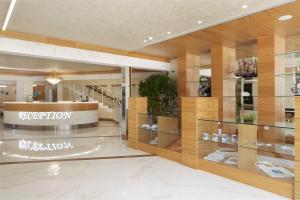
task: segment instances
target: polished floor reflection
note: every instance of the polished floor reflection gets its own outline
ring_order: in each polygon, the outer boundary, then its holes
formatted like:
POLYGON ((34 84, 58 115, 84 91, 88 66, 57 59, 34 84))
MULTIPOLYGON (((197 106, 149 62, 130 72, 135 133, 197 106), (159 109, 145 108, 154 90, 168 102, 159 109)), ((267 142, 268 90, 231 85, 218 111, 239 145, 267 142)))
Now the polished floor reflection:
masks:
POLYGON ((192 169, 177 163, 133 149, 127 147, 127 141, 121 139, 120 128, 111 122, 99 122, 97 127, 70 130, 34 131, 15 129, 10 129, 0 126, 0 199, 11 200, 35 200, 39 199, 48 200, 150 200, 213 200, 218 199, 227 200, 267 200, 284 200, 285 198, 230 180, 198 170, 192 169))
POLYGON ((120 157, 133 156, 148 155, 147 153, 128 148, 127 145, 127 141, 121 139, 119 126, 111 122, 99 122, 97 127, 83 128, 67 130, 26 130, 5 128, 2 124, 0 132, 1 139, 0 142, 0 153, 1 151, 0 163, 5 164, 17 162, 33 162, 66 160, 83 159, 94 159, 114 157, 120 157))
POLYGON ((36 200, 38 199, 49 200, 119 200, 123 199, 130 200, 219 200, 284 200, 285 198, 230 180, 208 173, 199 170, 195 170, 165 159, 155 156, 150 157, 89 160, 76 161, 54 162, 19 164, 0 165, 1 173, 1 185, 0 187, 1 199, 18 200, 36 200))

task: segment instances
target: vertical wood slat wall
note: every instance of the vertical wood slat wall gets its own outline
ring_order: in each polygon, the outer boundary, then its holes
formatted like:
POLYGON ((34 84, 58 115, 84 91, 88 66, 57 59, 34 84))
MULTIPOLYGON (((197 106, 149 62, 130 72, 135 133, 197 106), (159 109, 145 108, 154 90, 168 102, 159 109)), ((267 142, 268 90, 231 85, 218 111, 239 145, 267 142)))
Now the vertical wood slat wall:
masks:
POLYGON ((276 66, 275 58, 277 54, 284 52, 284 40, 276 35, 271 35, 273 36, 268 36, 257 39, 258 55, 258 117, 259 123, 264 124, 274 125, 277 120, 282 116, 284 116, 284 108, 276 103, 276 93, 280 92, 281 88, 276 87, 276 83, 275 75, 279 73, 284 73, 284 67, 276 66), (280 110, 276 109, 278 108, 283 108, 280 110))
POLYGON ((296 200, 300 200, 300 97, 295 97, 295 102, 296 106, 295 113, 295 151, 295 177, 294 194, 294 199, 296 200))
POLYGON ((235 63, 236 54, 236 50, 234 48, 230 48, 225 46, 216 46, 211 49, 211 89, 212 97, 216 97, 218 98, 219 106, 219 120, 221 120, 225 117, 226 118, 236 118, 235 114, 236 108, 231 105, 229 110, 227 104, 231 104, 232 103, 232 99, 228 98, 224 99, 223 97, 229 89, 230 90, 235 90, 235 84, 229 83, 231 82, 226 82, 226 84, 224 84, 224 79, 231 75, 229 71, 232 71, 233 64, 235 63))
POLYGON ((181 97, 181 105, 182 135, 182 162, 183 164, 193 168, 198 168, 199 148, 199 144, 198 123, 198 119, 218 120, 218 99, 213 97, 181 97))
POLYGON ((147 114, 147 98, 145 97, 137 97, 133 98, 129 98, 128 113, 128 146, 136 149, 138 144, 138 139, 139 117, 139 113, 147 114))

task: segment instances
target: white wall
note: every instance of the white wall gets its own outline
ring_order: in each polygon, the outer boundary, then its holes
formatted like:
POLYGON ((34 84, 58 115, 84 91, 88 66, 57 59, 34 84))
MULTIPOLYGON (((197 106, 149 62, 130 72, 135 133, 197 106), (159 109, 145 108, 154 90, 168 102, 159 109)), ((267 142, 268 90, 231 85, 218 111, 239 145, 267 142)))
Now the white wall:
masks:
POLYGON ((33 91, 33 80, 32 80, 28 78, 29 79, 21 80, 17 80, 16 83, 16 101, 26 101, 28 96, 31 95, 32 97, 33 91))
POLYGON ((2 75, 0 75, 0 82, 9 81, 15 81, 16 89, 16 101, 26 101, 28 95, 32 95, 33 91, 33 86, 32 88, 33 82, 34 81, 38 81, 42 80, 41 77, 36 77, 20 76, 2 75))

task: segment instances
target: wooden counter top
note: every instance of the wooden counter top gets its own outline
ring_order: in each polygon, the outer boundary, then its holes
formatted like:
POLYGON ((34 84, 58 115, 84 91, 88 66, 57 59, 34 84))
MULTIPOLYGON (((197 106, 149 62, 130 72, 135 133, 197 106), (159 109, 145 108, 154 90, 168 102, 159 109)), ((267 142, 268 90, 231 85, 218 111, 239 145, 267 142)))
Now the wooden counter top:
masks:
POLYGON ((67 111, 83 111, 94 110, 98 110, 98 102, 4 102, 3 105, 4 111, 17 111, 38 112, 48 112, 52 111, 56 112, 58 111, 62 112, 67 111))

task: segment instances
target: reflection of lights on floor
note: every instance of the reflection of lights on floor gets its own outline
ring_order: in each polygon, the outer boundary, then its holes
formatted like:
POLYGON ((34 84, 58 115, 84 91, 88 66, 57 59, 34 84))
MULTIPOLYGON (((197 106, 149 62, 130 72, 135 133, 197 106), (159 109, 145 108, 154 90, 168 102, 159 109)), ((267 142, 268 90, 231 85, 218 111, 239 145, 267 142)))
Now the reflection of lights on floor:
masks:
POLYGON ((47 171, 49 176, 57 176, 59 173, 60 167, 58 163, 55 162, 53 163, 47 167, 47 171))
MULTIPOLYGON (((98 146, 91 150, 87 151, 82 151, 84 152, 70 154, 59 156, 46 156, 42 157, 36 156, 29 156, 17 154, 15 154, 7 155, 10 157, 21 158, 25 159, 38 160, 55 159, 58 159, 72 157, 86 155, 100 150, 101 146, 102 145, 98 145, 98 146)), ((5 153, 4 151, 3 153, 5 153)))

